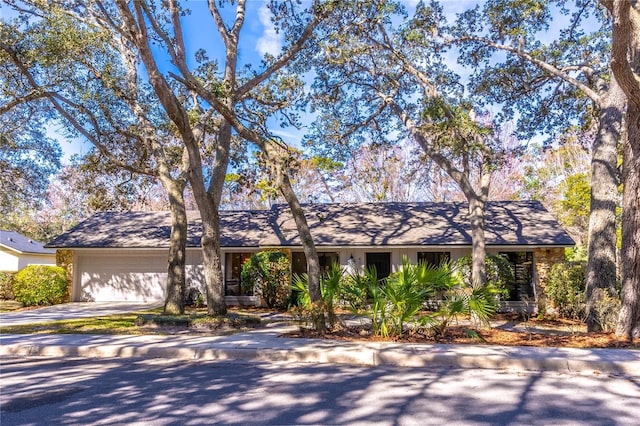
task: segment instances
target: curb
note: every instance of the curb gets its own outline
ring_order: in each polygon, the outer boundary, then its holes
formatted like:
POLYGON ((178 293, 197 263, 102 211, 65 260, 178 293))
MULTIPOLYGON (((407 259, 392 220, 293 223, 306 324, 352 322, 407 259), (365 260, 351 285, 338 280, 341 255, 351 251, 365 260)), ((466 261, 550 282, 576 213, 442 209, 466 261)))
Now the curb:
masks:
POLYGON ((575 372, 628 375, 640 377, 640 352, 632 351, 626 359, 610 360, 606 352, 599 353, 594 350, 576 350, 560 355, 552 355, 543 351, 536 353, 525 348, 509 347, 490 347, 473 354, 469 347, 456 350, 449 345, 442 345, 430 347, 385 348, 365 347, 359 346, 331 348, 308 348, 304 347, 287 349, 269 347, 233 348, 217 348, 204 345, 187 347, 163 347, 157 344, 133 345, 42 345, 30 343, 0 345, 0 356, 18 356, 109 358, 162 358, 180 360, 201 360, 222 361, 239 360, 265 362, 326 363, 372 366, 425 367, 449 367, 471 369, 513 369, 535 371, 575 372))

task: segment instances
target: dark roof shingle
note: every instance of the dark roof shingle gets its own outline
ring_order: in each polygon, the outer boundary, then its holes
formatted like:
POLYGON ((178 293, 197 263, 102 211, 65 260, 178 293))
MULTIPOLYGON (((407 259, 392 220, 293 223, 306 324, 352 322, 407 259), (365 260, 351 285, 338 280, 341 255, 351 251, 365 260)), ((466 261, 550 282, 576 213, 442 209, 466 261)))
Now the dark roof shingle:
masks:
MULTIPOLYGON (((459 202, 447 203, 407 203, 312 204, 303 206, 316 246, 372 246, 471 245, 471 237, 466 203, 459 202)), ((49 243, 48 247, 91 248, 149 248, 168 247, 170 228, 170 212, 138 212, 116 213, 98 213, 49 243)), ((575 243, 541 203, 534 201, 500 201, 488 203, 485 219, 487 245, 571 246, 575 243)), ((221 211, 221 246, 226 247, 299 246, 300 242, 294 221, 286 205, 275 205, 271 210, 221 211)), ((198 246, 203 226, 197 212, 189 212, 188 246, 198 246)))

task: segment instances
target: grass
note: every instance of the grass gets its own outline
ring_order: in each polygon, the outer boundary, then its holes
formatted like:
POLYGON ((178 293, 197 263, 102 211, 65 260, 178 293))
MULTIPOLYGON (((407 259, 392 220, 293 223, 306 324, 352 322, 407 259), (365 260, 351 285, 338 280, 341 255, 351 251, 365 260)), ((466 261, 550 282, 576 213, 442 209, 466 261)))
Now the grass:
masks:
POLYGON ((0 313, 6 312, 10 312, 20 310, 23 308, 23 304, 14 300, 6 300, 0 299, 0 313))
POLYGON ((55 321, 44 323, 39 323, 9 326, 8 327, 0 326, 0 333, 13 334, 148 334, 140 330, 136 325, 136 319, 140 313, 124 314, 55 321))
POLYGON ((9 334, 126 334, 131 335, 154 334, 175 334, 179 332, 190 330, 196 330, 200 332, 226 332, 241 331, 259 326, 261 322, 260 317, 242 312, 231 312, 223 317, 209 317, 204 310, 188 310, 185 315, 177 316, 161 315, 162 308, 158 308, 149 311, 57 321, 10 326, 0 326, 0 333, 9 334))

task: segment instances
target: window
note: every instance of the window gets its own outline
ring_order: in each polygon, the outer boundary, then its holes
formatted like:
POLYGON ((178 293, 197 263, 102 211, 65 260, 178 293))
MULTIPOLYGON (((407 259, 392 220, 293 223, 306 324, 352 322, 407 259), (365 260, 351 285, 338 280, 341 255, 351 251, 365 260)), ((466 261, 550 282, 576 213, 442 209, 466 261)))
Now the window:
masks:
POLYGON ((378 279, 381 280, 386 279, 390 275, 391 271, 391 253, 386 252, 378 253, 366 253, 366 267, 368 268, 375 267, 377 274, 378 279))
POLYGON ((445 262, 448 262, 450 259, 450 252, 417 252, 418 258, 418 263, 424 263, 428 265, 438 266, 445 262))
MULTIPOLYGON (((339 257, 339 253, 335 252, 318 252, 319 264, 321 272, 323 276, 327 274, 330 270, 333 263, 340 263, 339 257)), ((292 252, 292 274, 301 274, 307 272, 306 257, 303 252, 292 252)))
POLYGON ((319 262, 322 275, 324 276, 329 273, 333 264, 335 263, 339 264, 340 262, 338 253, 328 253, 322 252, 318 254, 319 258, 319 262))
POLYGON ((507 300, 510 301, 520 301, 524 299, 528 299, 533 297, 533 287, 532 283, 533 271, 533 252, 503 252, 498 253, 510 262, 514 273, 514 282, 506 284, 509 292, 507 300))
POLYGON ((230 296, 245 296, 250 295, 243 292, 241 284, 241 273, 243 265, 250 259, 252 253, 228 253, 225 257, 226 262, 225 275, 225 295, 230 296))

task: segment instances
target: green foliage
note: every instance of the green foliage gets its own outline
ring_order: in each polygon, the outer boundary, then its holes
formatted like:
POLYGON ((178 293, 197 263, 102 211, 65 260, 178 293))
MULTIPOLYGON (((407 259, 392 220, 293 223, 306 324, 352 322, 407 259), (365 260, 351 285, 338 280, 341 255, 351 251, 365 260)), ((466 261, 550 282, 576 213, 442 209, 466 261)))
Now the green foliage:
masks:
POLYGON ((353 312, 360 312, 368 307, 368 302, 373 296, 369 290, 378 283, 376 268, 366 268, 364 275, 356 274, 350 274, 346 276, 342 283, 341 298, 341 302, 353 312))
POLYGON ((561 186, 562 196, 555 204, 555 210, 558 214, 558 219, 562 225, 568 228, 574 227, 581 233, 583 241, 587 241, 587 236, 589 224, 590 208, 591 186, 589 176, 585 173, 575 173, 566 177, 561 186))
POLYGON ((367 290, 371 302, 367 312, 371 320, 373 333, 384 337, 401 335, 405 332, 404 325, 413 321, 415 326, 425 327, 433 329, 442 334, 451 321, 461 315, 470 315, 486 321, 494 314, 498 304, 495 287, 491 286, 473 289, 463 283, 457 273, 446 263, 436 266, 422 263, 412 264, 404 257, 401 270, 389 276, 384 285, 377 282, 374 269, 367 271, 363 280, 368 286, 367 290), (435 312, 421 316, 417 315, 430 300, 435 303, 437 299, 438 308, 435 312))
POLYGON ((545 292, 548 299, 557 311, 559 315, 569 318, 580 319, 584 317, 586 309, 585 290, 586 262, 563 262, 554 264, 551 269, 546 283, 545 292))
MULTIPOLYGON (((508 260, 501 256, 493 254, 488 254, 485 259, 486 263, 486 269, 487 285, 497 291, 500 296, 508 296, 508 291, 507 285, 515 280, 513 270, 508 260)), ((472 256, 465 256, 456 260, 453 267, 466 287, 472 287, 471 279, 472 261, 472 256)))
MULTIPOLYGON (((403 257, 402 268, 388 277, 384 282, 379 282, 375 268, 366 268, 363 275, 357 274, 345 275, 340 265, 335 264, 327 276, 321 279, 322 303, 326 310, 332 328, 338 321, 334 311, 334 304, 339 303, 346 305, 354 312, 363 313, 370 319, 373 334, 384 337, 399 336, 407 332, 405 326, 413 323, 413 328, 429 328, 439 334, 445 333, 448 326, 460 316, 468 316, 485 324, 498 308, 499 292, 495 285, 491 284, 480 288, 473 288, 461 279, 462 275, 447 263, 436 266, 423 263, 413 264, 403 257), (420 312, 428 305, 437 306, 434 312, 421 315, 420 312)), ((315 307, 311 307, 308 290, 308 277, 304 274, 293 278, 292 289, 299 292, 299 302, 307 318, 315 307)))
POLYGON ((14 279, 15 273, 11 272, 0 272, 0 299, 9 300, 14 300, 14 279))
POLYGON ((248 262, 243 265, 241 276, 241 280, 244 292, 261 296, 268 307, 286 307, 291 288, 290 262, 286 254, 278 251, 264 251, 252 255, 248 262))
MULTIPOLYGON (((324 309, 326 310, 328 323, 333 328, 339 321, 335 311, 335 305, 341 297, 342 285, 344 281, 344 272, 341 266, 337 263, 333 263, 327 274, 321 278, 320 287, 324 309)), ((312 317, 317 313, 313 312, 308 285, 308 274, 302 274, 293 276, 291 288, 298 293, 298 302, 302 309, 307 310, 312 317)))
POLYGON ((403 334, 403 324, 413 319, 423 306, 430 287, 429 283, 419 281, 419 270, 427 267, 423 264, 414 265, 409 263, 406 257, 403 260, 402 269, 388 277, 386 283, 382 289, 382 295, 384 299, 386 309, 382 312, 380 328, 382 335, 389 335, 398 336, 403 334))
MULTIPOLYGON (((488 324, 489 319, 494 315, 498 307, 500 291, 494 285, 490 284, 480 287, 475 287, 461 281, 460 285, 453 287, 443 295, 443 299, 436 311, 422 318, 422 323, 429 326, 439 335, 444 335, 448 326, 460 316, 468 316, 472 321, 476 322, 475 326, 484 325, 488 324)), ((454 276, 460 276, 458 273, 454 276)))
POLYGON ((46 305, 63 303, 68 300, 68 281, 66 272, 63 268, 59 267, 39 265, 30 265, 15 274, 14 280, 14 288, 15 300, 22 302, 25 306, 46 305))
POLYGON ((594 311, 596 320, 601 329, 606 332, 616 331, 619 313, 621 308, 621 299, 616 295, 613 296, 603 289, 598 288, 594 290, 593 301, 594 311))

